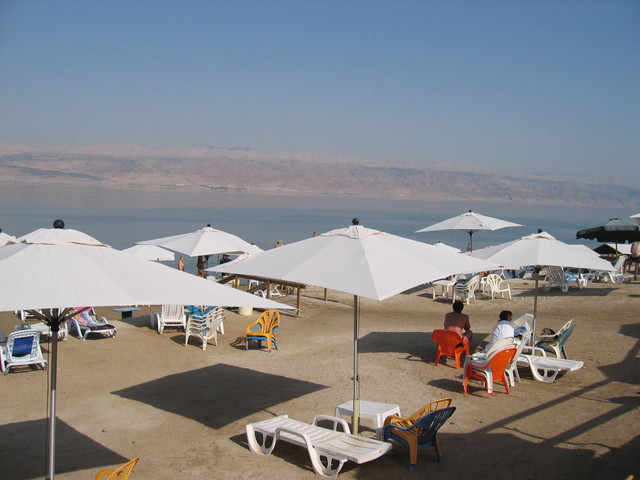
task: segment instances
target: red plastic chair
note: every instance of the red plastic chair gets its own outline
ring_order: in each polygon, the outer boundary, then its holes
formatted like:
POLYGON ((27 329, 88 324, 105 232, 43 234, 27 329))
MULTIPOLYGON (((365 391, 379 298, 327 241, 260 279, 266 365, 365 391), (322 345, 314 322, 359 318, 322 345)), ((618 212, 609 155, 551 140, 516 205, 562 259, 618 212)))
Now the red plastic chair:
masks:
POLYGON ((506 370, 517 353, 517 345, 511 344, 495 352, 487 358, 476 358, 465 361, 465 365, 463 377, 463 386, 464 394, 467 394, 469 378, 475 378, 483 381, 489 396, 493 396, 493 384, 500 381, 504 386, 506 393, 509 394, 508 381, 506 370))
POLYGON ((433 331, 431 340, 438 343, 438 349, 435 364, 437 367, 442 356, 451 356, 455 357, 457 370, 461 368, 460 360, 463 352, 469 355, 469 342, 465 342, 460 334, 455 331, 451 330, 438 329, 433 331))

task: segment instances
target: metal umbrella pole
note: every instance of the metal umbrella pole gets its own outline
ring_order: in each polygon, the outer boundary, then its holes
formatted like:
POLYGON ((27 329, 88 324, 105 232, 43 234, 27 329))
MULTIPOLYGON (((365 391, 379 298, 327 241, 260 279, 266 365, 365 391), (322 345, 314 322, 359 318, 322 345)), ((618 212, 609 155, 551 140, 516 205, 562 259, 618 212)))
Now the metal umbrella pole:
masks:
POLYGON ((352 405, 353 409, 352 418, 352 429, 354 434, 358 434, 359 428, 359 389, 358 356, 359 346, 358 348, 359 336, 360 306, 360 299, 358 295, 354 295, 354 380, 353 403, 352 405))

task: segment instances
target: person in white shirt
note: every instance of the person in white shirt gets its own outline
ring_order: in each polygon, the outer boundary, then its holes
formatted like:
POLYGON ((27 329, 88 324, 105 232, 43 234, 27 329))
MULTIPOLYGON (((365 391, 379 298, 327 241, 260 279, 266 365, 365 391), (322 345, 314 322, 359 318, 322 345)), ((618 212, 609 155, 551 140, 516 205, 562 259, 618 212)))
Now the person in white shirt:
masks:
POLYGON ((516 337, 515 329, 518 327, 512 323, 512 315, 513 315, 511 311, 504 310, 500 312, 499 317, 499 321, 494 328, 491 335, 491 339, 489 343, 484 350, 486 352, 498 341, 504 338, 516 337))

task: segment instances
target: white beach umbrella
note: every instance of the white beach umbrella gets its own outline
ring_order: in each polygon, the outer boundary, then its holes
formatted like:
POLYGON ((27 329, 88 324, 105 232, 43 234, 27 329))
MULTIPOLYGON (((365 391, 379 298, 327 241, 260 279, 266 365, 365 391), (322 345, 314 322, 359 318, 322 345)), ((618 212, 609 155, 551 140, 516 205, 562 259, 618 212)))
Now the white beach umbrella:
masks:
POLYGON ((435 247, 445 249, 456 252, 456 253, 460 253, 461 251, 460 249, 446 244, 441 242, 435 242, 437 243, 433 244, 435 247))
MULTIPOLYGON (((564 268, 578 268, 602 271, 614 270, 611 264, 575 245, 569 245, 556 239, 545 231, 523 237, 521 239, 486 248, 473 252, 471 256, 477 258, 484 259, 498 264, 502 267, 508 269, 515 269, 525 266, 534 266, 538 272, 541 267, 550 266, 558 266, 564 268)), ((535 326, 537 311, 538 283, 538 274, 535 279, 533 332, 535 337, 535 326)))
POLYGON ((470 211, 424 228, 414 232, 417 233, 446 230, 461 230, 469 233, 469 241, 470 249, 472 249, 472 236, 476 231, 483 230, 489 230, 491 231, 509 227, 522 227, 523 225, 498 219, 470 211))
POLYGON ((10 242, 14 242, 17 240, 16 237, 14 237, 5 233, 0 231, 0 246, 4 245, 10 242))
POLYGON ((358 369, 359 311, 359 297, 381 301, 413 287, 455 274, 496 269, 497 265, 427 244, 385 233, 355 224, 347 228, 335 230, 253 256, 241 262, 224 264, 210 269, 214 271, 242 275, 251 275, 322 287, 353 294, 354 298, 354 374, 353 425, 356 432, 358 428, 359 386, 358 369))
POLYGON ((232 234, 208 226, 193 232, 166 237, 143 241, 134 243, 141 245, 157 245, 192 257, 203 255, 252 253, 253 254, 262 251, 259 247, 255 246, 232 234))
POLYGON ((147 260, 160 261, 175 261, 175 254, 167 249, 154 245, 135 245, 121 251, 147 260))
MULTIPOLYGON (((48 324, 52 331, 50 398, 50 418, 48 426, 48 478, 53 480, 55 472, 55 416, 57 371, 57 332, 61 323, 69 319, 72 313, 71 306, 106 306, 148 304, 190 304, 262 308, 267 309, 292 307, 242 292, 177 270, 164 265, 135 257, 112 248, 79 231, 57 229, 40 229, 18 239, 18 243, 9 244, 0 248, 0 311, 26 310, 48 324), (53 311, 60 307, 62 311, 53 311)), ((60 220, 53 225, 65 226, 60 220)))
POLYGON ((629 217, 632 218, 639 224, 640 224, 640 213, 636 214, 629 217))

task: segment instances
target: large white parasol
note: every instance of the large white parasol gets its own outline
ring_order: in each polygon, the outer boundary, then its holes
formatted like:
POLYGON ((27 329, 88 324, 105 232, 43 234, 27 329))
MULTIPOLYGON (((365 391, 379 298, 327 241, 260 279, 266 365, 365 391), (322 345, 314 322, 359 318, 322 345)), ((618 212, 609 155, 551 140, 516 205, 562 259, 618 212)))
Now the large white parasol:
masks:
POLYGON ((253 254, 263 251, 259 248, 234 235, 220 230, 214 229, 209 225, 197 231, 178 235, 137 242, 138 245, 157 245, 192 257, 203 255, 211 255, 228 253, 233 254, 249 253, 253 254))
MULTIPOLYGON (((545 231, 523 237, 517 240, 486 248, 473 252, 471 256, 496 263, 507 269, 515 269, 525 266, 535 266, 538 274, 540 268, 546 266, 558 266, 564 268, 576 268, 601 271, 610 271, 614 269, 610 263, 583 249, 557 240, 545 231)), ((536 274, 535 282, 533 331, 535 337, 535 326, 537 311, 538 283, 538 275, 536 274)))
POLYGON ((431 245, 363 227, 354 218, 354 225, 347 228, 335 230, 304 240, 252 256, 241 262, 223 264, 209 270, 220 272, 251 276, 251 275, 322 287, 353 294, 354 298, 354 369, 353 428, 357 433, 359 412, 358 344, 359 338, 359 298, 363 297, 380 301, 419 285, 459 273, 467 273, 496 269, 497 265, 431 245))
POLYGON ((154 245, 135 245, 121 251, 147 260, 160 261, 175 261, 175 254, 167 249, 154 245))
POLYGON ((414 232, 417 233, 446 230, 461 230, 469 233, 469 242, 470 250, 472 250, 472 236, 476 231, 483 230, 489 230, 491 231, 509 227, 522 227, 523 225, 483 215, 470 211, 424 228, 414 232))
MULTIPOLYGON (((52 331, 50 398, 50 418, 48 428, 48 479, 53 479, 55 474, 55 416, 57 377, 57 332, 61 323, 69 319, 72 311, 69 307, 78 305, 103 306, 146 304, 190 304, 262 308, 267 309, 292 307, 242 292, 174 269, 161 264, 141 259, 110 247, 79 231, 58 228, 37 230, 0 249, 0 311, 26 310, 48 324, 52 331)), ((54 224, 63 228, 63 222, 57 220, 54 224)))

